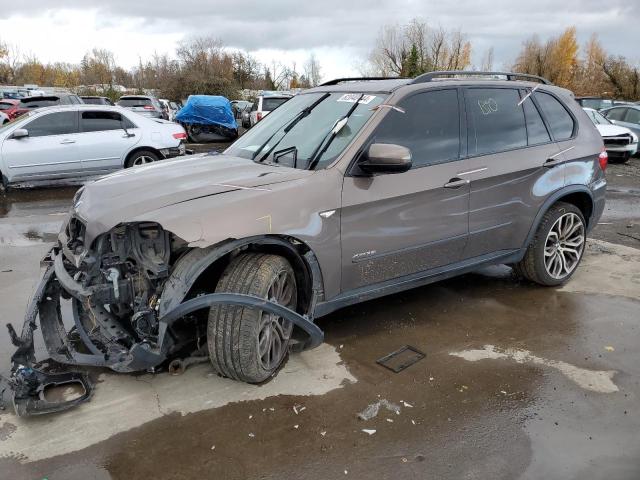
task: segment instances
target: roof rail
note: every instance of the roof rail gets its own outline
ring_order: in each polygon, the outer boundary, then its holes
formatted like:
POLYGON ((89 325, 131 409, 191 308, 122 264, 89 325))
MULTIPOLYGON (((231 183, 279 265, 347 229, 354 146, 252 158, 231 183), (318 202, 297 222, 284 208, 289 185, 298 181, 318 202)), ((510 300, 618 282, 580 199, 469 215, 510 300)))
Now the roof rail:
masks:
POLYGON ((451 70, 453 71, 433 71, 420 75, 413 79, 412 84, 430 82, 437 77, 448 76, 505 76, 508 81, 515 81, 518 79, 525 79, 534 80, 546 85, 551 85, 551 82, 540 76, 522 73, 512 72, 479 71, 451 70))
POLYGON ((385 80, 393 80, 406 79, 406 77, 347 77, 343 78, 337 78, 323 83, 318 86, 329 86, 336 85, 343 82, 356 81, 362 81, 385 80))

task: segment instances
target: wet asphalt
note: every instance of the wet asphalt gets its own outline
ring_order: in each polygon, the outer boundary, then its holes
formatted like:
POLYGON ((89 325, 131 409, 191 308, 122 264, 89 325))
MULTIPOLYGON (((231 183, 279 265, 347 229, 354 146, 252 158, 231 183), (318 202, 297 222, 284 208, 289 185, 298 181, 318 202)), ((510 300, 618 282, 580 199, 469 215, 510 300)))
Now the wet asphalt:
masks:
MULTIPOLYGON (((180 377, 102 373, 92 402, 55 417, 18 419, 9 412, 0 413, 0 479, 128 479, 132 478, 299 479, 368 478, 385 479, 640 479, 640 180, 640 159, 632 159, 630 166, 610 165, 608 203, 579 271, 564 289, 542 288, 516 279, 507 266, 490 267, 469 275, 347 308, 320 320, 327 342, 317 354, 293 355, 274 380, 262 386, 245 386, 213 376, 207 364, 195 367, 180 377), (409 343, 426 354, 425 358, 397 374, 378 365, 375 360, 409 343), (383 398, 399 408, 399 413, 382 408, 376 417, 364 421, 356 414, 383 398), (132 416, 135 409, 158 411, 139 422, 132 416), (107 436, 93 430, 101 422, 111 425, 107 436), (136 388, 155 388, 150 397, 138 397, 136 388)), ((20 323, 29 296, 39 277, 39 260, 54 240, 75 188, 10 191, 0 195, 0 314, 2 322, 20 323)), ((11 348, 5 329, 0 330, 0 374, 8 372, 11 348)))

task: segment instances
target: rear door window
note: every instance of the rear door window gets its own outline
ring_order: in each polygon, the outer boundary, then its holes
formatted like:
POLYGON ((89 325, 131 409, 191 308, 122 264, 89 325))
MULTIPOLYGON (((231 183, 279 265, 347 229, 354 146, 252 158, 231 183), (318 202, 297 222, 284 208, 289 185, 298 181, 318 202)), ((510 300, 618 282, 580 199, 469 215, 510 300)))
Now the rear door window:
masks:
POLYGON ((550 136, 539 112, 537 108, 531 99, 527 97, 522 104, 524 110, 527 128, 528 145, 534 145, 542 143, 550 142, 551 140, 550 136))
POLYGON ((119 113, 107 111, 83 111, 81 114, 81 120, 80 124, 82 132, 90 132, 114 130, 119 130, 125 128, 134 128, 134 125, 119 113))
POLYGON ((468 152, 469 156, 494 153, 527 146, 527 133, 523 108, 519 103, 520 99, 519 92, 514 89, 482 88, 468 88, 465 92, 465 104, 467 113, 468 135, 468 152))
POLYGON ((458 94, 457 89, 448 89, 424 92, 413 95, 400 101, 398 105, 404 112, 391 108, 375 132, 373 139, 373 143, 386 143, 397 144, 410 148, 412 155, 412 162, 415 167, 436 164, 458 159, 460 154, 460 124, 458 94))
POLYGON ((29 137, 35 137, 70 134, 78 133, 78 117, 77 112, 57 112, 41 116, 26 124, 24 128, 28 130, 29 137))
POLYGON ((574 129, 574 120, 565 107, 554 97, 547 93, 536 91, 533 95, 540 106, 547 122, 556 141, 561 141, 566 140, 572 137, 574 129))

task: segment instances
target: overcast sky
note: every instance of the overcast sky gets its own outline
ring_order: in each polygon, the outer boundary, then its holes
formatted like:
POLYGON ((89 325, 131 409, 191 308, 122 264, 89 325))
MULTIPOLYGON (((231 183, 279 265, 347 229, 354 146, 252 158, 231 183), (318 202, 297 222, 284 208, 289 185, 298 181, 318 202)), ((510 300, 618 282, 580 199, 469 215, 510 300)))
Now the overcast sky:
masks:
POLYGON ((299 72, 305 59, 312 50, 320 60, 324 79, 357 73, 357 64, 366 58, 383 24, 405 23, 414 17, 447 28, 461 28, 473 43, 473 61, 479 65, 485 50, 494 46, 495 68, 513 61, 524 39, 535 33, 543 39, 556 34, 568 26, 576 25, 581 44, 595 31, 607 51, 628 57, 633 62, 640 62, 640 34, 637 27, 640 16, 640 0, 459 0, 454 4, 442 1, 386 0, 324 0, 311 2, 280 0, 252 2, 208 0, 184 0, 167 2, 160 0, 2 0, 0 11, 0 39, 18 45, 22 52, 33 54, 43 61, 61 61, 78 63, 86 51, 95 46, 113 51, 119 64, 129 68, 156 52, 174 54, 176 43, 189 35, 212 34, 222 40, 226 46, 250 50, 260 61, 269 62, 272 58, 285 62, 296 61, 299 72))

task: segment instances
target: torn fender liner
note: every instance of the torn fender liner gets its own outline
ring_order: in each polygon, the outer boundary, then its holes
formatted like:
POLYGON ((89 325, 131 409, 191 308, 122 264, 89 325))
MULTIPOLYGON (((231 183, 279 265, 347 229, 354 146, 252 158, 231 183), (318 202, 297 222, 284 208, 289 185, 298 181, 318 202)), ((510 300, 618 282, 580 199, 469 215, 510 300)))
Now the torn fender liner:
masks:
POLYGON ((324 342, 324 333, 310 318, 301 315, 285 307, 262 298, 250 295, 231 293, 214 293, 200 296, 186 301, 179 305, 162 317, 160 319, 161 330, 159 338, 162 339, 167 327, 176 320, 194 311, 217 304, 224 304, 254 308, 284 318, 300 328, 307 334, 309 338, 303 345, 301 349, 304 350, 315 348, 324 342))

